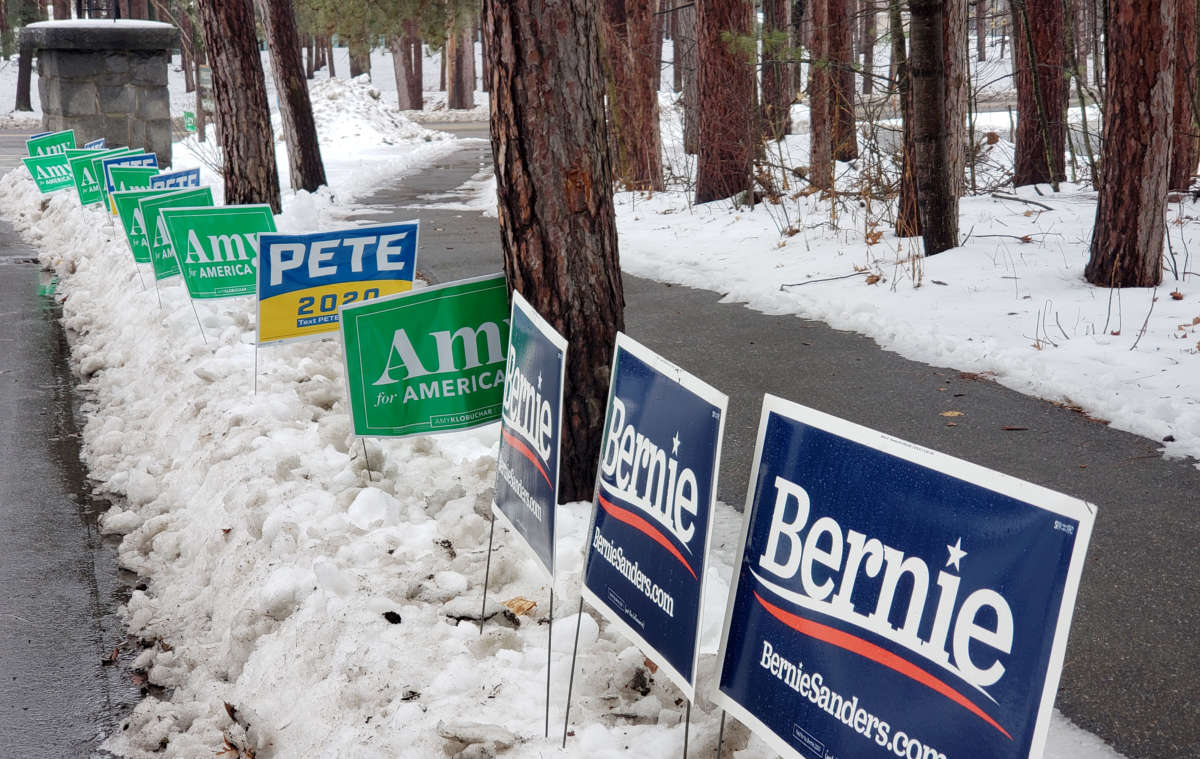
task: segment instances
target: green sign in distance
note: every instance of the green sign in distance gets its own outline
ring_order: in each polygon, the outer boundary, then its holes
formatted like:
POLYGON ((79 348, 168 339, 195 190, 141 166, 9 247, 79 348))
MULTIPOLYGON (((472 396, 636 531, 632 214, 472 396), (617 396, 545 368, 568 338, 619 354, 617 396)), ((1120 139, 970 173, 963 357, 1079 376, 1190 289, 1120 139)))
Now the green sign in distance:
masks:
POLYGON ((169 191, 144 189, 120 191, 113 193, 112 197, 128 241, 130 249, 135 261, 139 263, 151 263, 151 256, 144 218, 138 204, 141 200, 168 192, 169 191))
POLYGON ((144 151, 131 148, 119 147, 114 149, 112 153, 93 157, 92 161, 93 165, 93 173, 100 184, 100 200, 107 209, 111 210, 111 202, 109 196, 103 163, 106 159, 114 157, 136 155, 143 155, 144 151))
POLYGON ((208 186, 183 190, 175 190, 154 195, 138 201, 145 227, 144 227, 156 281, 180 274, 179 263, 172 248, 171 241, 161 217, 161 210, 170 207, 213 207, 212 189, 208 186))
POLYGON ((30 157, 39 157, 57 153, 60 154, 69 149, 76 148, 75 138, 73 130, 66 130, 30 139, 26 141, 27 150, 30 157))
POLYGON ((62 189, 73 187, 74 181, 65 153, 50 153, 36 157, 22 159, 42 194, 62 189))
POLYGON ((357 436, 398 437, 456 431, 498 421, 501 415, 509 326, 508 290, 502 273, 435 286, 361 302, 341 308, 340 325, 354 431, 357 436))
POLYGON ((68 152, 70 167, 81 205, 87 206, 103 201, 103 189, 102 176, 94 163, 106 158, 127 153, 135 152, 127 148, 118 148, 110 150, 93 150, 71 158, 68 152))
POLYGON ((188 111, 183 111, 183 122, 185 131, 192 132, 196 131, 195 113, 188 111))
POLYGON ((149 189, 151 177, 156 176, 160 169, 148 167, 122 167, 116 166, 108 169, 116 190, 121 191, 126 190, 149 189))
POLYGON ((264 204, 195 208, 163 208, 160 213, 190 296, 194 299, 209 299, 256 295, 258 237, 260 233, 277 231, 270 206, 264 204))

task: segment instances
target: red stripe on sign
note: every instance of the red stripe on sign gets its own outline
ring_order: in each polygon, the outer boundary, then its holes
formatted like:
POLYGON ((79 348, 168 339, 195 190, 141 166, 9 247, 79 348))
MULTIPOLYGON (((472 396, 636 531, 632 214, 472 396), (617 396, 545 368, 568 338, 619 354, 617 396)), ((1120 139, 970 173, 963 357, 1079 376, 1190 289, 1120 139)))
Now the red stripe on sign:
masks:
POLYGON ((694 579, 699 579, 682 554, 664 534, 642 517, 626 509, 617 506, 598 494, 597 496, 600 504, 604 510, 618 520, 629 525, 642 532, 668 550, 687 569, 694 579))
POLYGON ((548 474, 542 465, 540 461, 533 452, 526 444, 511 433, 506 428, 502 427, 502 435, 504 439, 509 445, 527 458, 536 467, 543 477, 548 485, 553 489, 553 485, 550 480, 548 474))
POLYGON ((983 720, 1012 741, 1012 736, 992 718, 962 694, 933 675, 910 662, 876 645, 850 634, 788 612, 764 600, 758 593, 754 592, 755 598, 770 614, 784 624, 809 637, 825 642, 881 664, 933 690, 948 699, 962 706, 983 720))

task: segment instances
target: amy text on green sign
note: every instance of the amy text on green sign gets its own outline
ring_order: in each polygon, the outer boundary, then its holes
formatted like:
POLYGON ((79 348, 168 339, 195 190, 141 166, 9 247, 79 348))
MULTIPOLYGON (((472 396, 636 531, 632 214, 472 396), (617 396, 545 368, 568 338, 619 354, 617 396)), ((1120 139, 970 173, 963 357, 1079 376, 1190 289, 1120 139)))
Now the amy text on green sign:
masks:
POLYGON ((145 224, 146 236, 149 246, 151 263, 153 265, 156 281, 180 274, 179 263, 175 256, 171 241, 161 217, 161 210, 170 207, 193 207, 212 206, 213 202, 211 187, 205 187, 172 191, 158 194, 142 199, 138 203, 145 224))
POLYGON ((258 237, 260 233, 277 231, 269 205, 238 205, 234 206, 195 208, 163 208, 160 213, 190 296, 195 299, 207 299, 256 295, 258 237))
POLYGON ((46 193, 72 187, 74 182, 66 156, 62 153, 50 153, 41 156, 22 159, 41 192, 46 193))

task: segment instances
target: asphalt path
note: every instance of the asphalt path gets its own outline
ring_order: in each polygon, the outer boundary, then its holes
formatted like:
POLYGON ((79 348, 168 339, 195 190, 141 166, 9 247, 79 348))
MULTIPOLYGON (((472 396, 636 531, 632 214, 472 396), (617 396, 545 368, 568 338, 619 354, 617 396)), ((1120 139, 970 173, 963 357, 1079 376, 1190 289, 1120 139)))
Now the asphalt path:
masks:
MULTIPOLYGON (((728 394, 731 398, 721 468, 720 498, 733 505, 744 504, 762 396, 767 392, 1097 504, 1099 513, 1083 576, 1056 706, 1077 724, 1098 735, 1132 759, 1196 759, 1200 754, 1200 589, 1198 582, 1200 472, 1192 462, 1163 459, 1155 441, 1118 431, 1073 410, 1015 393, 987 379, 912 361, 883 350, 868 339, 796 317, 764 315, 736 304, 718 303, 722 295, 624 275, 628 334, 728 394), (950 427, 943 411, 962 411, 950 427)), ((435 283, 502 269, 497 221, 476 212, 429 209, 478 173, 491 171, 491 151, 484 124, 436 124, 465 138, 461 151, 425 171, 359 199, 353 219, 387 221, 419 217, 422 224, 418 271, 435 283)), ((737 536, 717 536, 730 544, 737 536)))
MULTIPOLYGON (((79 454, 76 386, 67 364, 68 348, 54 299, 38 292, 51 282, 35 263, 36 251, 22 243, 6 222, 0 222, 0 756, 81 758, 110 756, 98 747, 141 695, 126 669, 136 651, 128 644, 116 610, 128 595, 128 585, 118 577, 115 542, 101 538, 95 523, 108 504, 93 499, 79 454), (119 646, 117 661, 105 663, 119 646)), ((0 134, 0 174, 9 170, 24 153, 24 135, 0 134)))

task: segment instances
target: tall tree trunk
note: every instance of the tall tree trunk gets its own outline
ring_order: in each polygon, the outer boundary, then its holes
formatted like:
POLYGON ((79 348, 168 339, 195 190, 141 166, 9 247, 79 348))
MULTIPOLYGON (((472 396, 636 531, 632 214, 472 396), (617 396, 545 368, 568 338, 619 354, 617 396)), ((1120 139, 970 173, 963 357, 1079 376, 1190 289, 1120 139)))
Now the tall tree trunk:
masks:
POLYGON ((308 35, 306 39, 305 50, 305 77, 307 81, 313 79, 316 67, 316 50, 315 39, 312 35, 308 35))
POLYGON ((828 0, 827 18, 829 47, 826 56, 834 70, 831 80, 831 105, 833 109, 833 155, 835 159, 845 161, 852 160, 858 157, 855 111, 855 100, 854 59, 851 41, 854 22, 850 9, 856 5, 854 0, 828 0))
POLYGON ((139 19, 144 20, 150 18, 148 0, 128 0, 128 9, 127 14, 122 17, 132 19, 139 19))
POLYGON ((329 78, 336 78, 335 57, 334 58, 335 51, 333 47, 332 36, 325 37, 326 58, 328 66, 328 74, 329 78))
POLYGON ((366 73, 370 79, 371 66, 370 59, 371 47, 369 42, 366 38, 359 40, 360 39, 351 40, 349 47, 349 60, 350 78, 354 78, 366 73))
POLYGON ((1176 6, 1175 0, 1147 0, 1110 7, 1105 37, 1107 62, 1106 115, 1103 128, 1102 175, 1090 259, 1084 273, 1088 283, 1111 287, 1150 287, 1161 283, 1163 241, 1165 233, 1165 208, 1173 126, 1175 44, 1163 44, 1163 40, 1173 40, 1176 6))
MULTIPOLYGON (((195 91, 195 100, 196 128, 197 138, 199 142, 206 142, 207 123, 208 121, 203 101, 202 93, 202 89, 199 85, 200 79, 200 55, 194 54, 192 60, 194 78, 197 84, 195 91)), ((195 47, 196 51, 202 52, 199 47, 195 47)))
POLYGON ((777 141, 790 132, 790 109, 794 90, 790 79, 791 67, 788 61, 788 11, 791 0, 763 0, 762 50, 761 66, 762 90, 761 103, 764 138, 777 141))
POLYGON ((29 45, 20 43, 18 57, 18 76, 14 110, 19 111, 32 111, 31 96, 32 63, 33 51, 29 45))
POLYGON ((470 31, 456 31, 451 30, 448 35, 444 56, 446 63, 447 104, 450 109, 470 109, 474 107, 474 79, 469 60, 473 55, 473 43, 468 46, 470 31))
POLYGON ((915 157, 923 234, 926 255, 933 255, 958 245, 958 203, 951 176, 944 111, 946 99, 946 58, 943 48, 944 21, 943 16, 944 0, 910 0, 911 35, 910 74, 912 81, 915 157))
POLYGON ((1198 131, 1196 119, 1197 49, 1197 0, 1180 0, 1175 25, 1175 44, 1176 48, 1173 115, 1174 125, 1172 154, 1169 183, 1169 188, 1185 190, 1189 187, 1198 162, 1198 131))
POLYGON ((790 44, 793 50, 791 68, 791 77, 793 88, 792 98, 793 102, 804 92, 806 85, 803 75, 801 60, 804 56, 803 50, 808 44, 807 32, 808 24, 808 18, 811 13, 812 0, 791 0, 790 17, 790 44))
POLYGON ((676 47, 683 49, 680 57, 683 81, 683 138, 685 154, 696 155, 699 151, 699 113, 697 15, 695 3, 688 3, 676 11, 678 15, 677 35, 675 41, 676 47))
POLYGON ((988 0, 975 0, 975 24, 976 38, 977 60, 984 63, 987 59, 986 46, 987 48, 988 8, 988 0))
POLYGON ((697 165, 696 202, 701 203, 729 197, 751 189, 751 166, 757 135, 756 120, 752 118, 755 84, 753 61, 742 52, 730 45, 726 39, 749 36, 751 29, 751 6, 746 0, 698 0, 697 27, 699 75, 699 149, 697 165))
POLYGON ((655 3, 642 0, 604 0, 600 5, 605 68, 607 73, 610 123, 609 130, 613 148, 613 180, 631 190, 661 191, 663 186, 657 86, 660 76, 654 34, 656 26, 653 22, 652 9, 655 3))
MULTIPOLYGON (((945 97, 943 115, 946 125, 947 159, 952 191, 956 199, 964 194, 967 138, 968 70, 967 65, 969 52, 968 37, 968 15, 967 0, 943 0, 943 54, 945 62, 945 97)), ((1063 0, 1048 0, 1053 3, 1063 0)))
POLYGON ((505 271, 510 287, 521 292, 550 324, 563 334, 572 348, 567 366, 562 432, 560 490, 566 502, 591 499, 601 439, 615 335, 623 328, 624 297, 620 273, 605 120, 599 34, 594 0, 484 0, 484 32, 490 64, 491 130, 505 271))
POLYGON ((916 175, 911 86, 901 4, 903 0, 889 0, 889 26, 892 42, 891 56, 893 64, 895 81, 894 88, 899 94, 902 119, 901 160, 901 171, 895 230, 898 237, 913 237, 921 234, 920 218, 916 175))
MULTIPOLYGON (((670 33, 672 41, 672 57, 673 91, 680 94, 683 90, 683 67, 682 49, 679 37, 679 11, 675 9, 669 14, 670 22, 670 33)), ((669 3, 675 0, 664 0, 669 3)))
POLYGON ((808 179, 813 186, 823 189, 832 189, 834 180, 833 152, 834 110, 832 102, 834 73, 828 56, 830 31, 828 20, 829 0, 812 0, 809 81, 810 127, 810 163, 808 179))
POLYGON ((199 0, 199 11, 212 68, 217 128, 223 151, 225 204, 268 203, 276 214, 280 212, 280 194, 268 104, 255 30, 254 12, 251 0, 199 0))
POLYGON ((260 0, 279 103, 279 108, 288 152, 290 179, 292 189, 312 192, 326 183, 326 179, 306 80, 304 76, 300 44, 292 0, 260 0))
POLYGON ((185 93, 190 93, 195 91, 195 82, 192 59, 192 49, 190 44, 183 44, 181 47, 181 67, 183 71, 185 83, 185 93))
POLYGON ((417 30, 415 21, 406 21, 404 25, 405 35, 391 38, 390 44, 393 59, 399 106, 400 110, 421 110, 423 106, 423 94, 421 84, 422 69, 421 42, 415 35, 417 30))
POLYGON ((1017 186, 1040 183, 1056 184, 1065 179, 1065 114, 1066 96, 1064 28, 1062 0, 1012 0, 1013 26, 1013 47, 1018 99, 1018 118, 1016 135, 1013 184, 1017 186))
POLYGON ((862 93, 868 95, 873 92, 873 80, 875 45, 877 33, 876 22, 877 7, 876 0, 861 0, 860 11, 862 15, 860 32, 862 51, 862 93))
POLYGON ((71 4, 70 0, 53 0, 53 16, 55 20, 71 19, 71 4))

